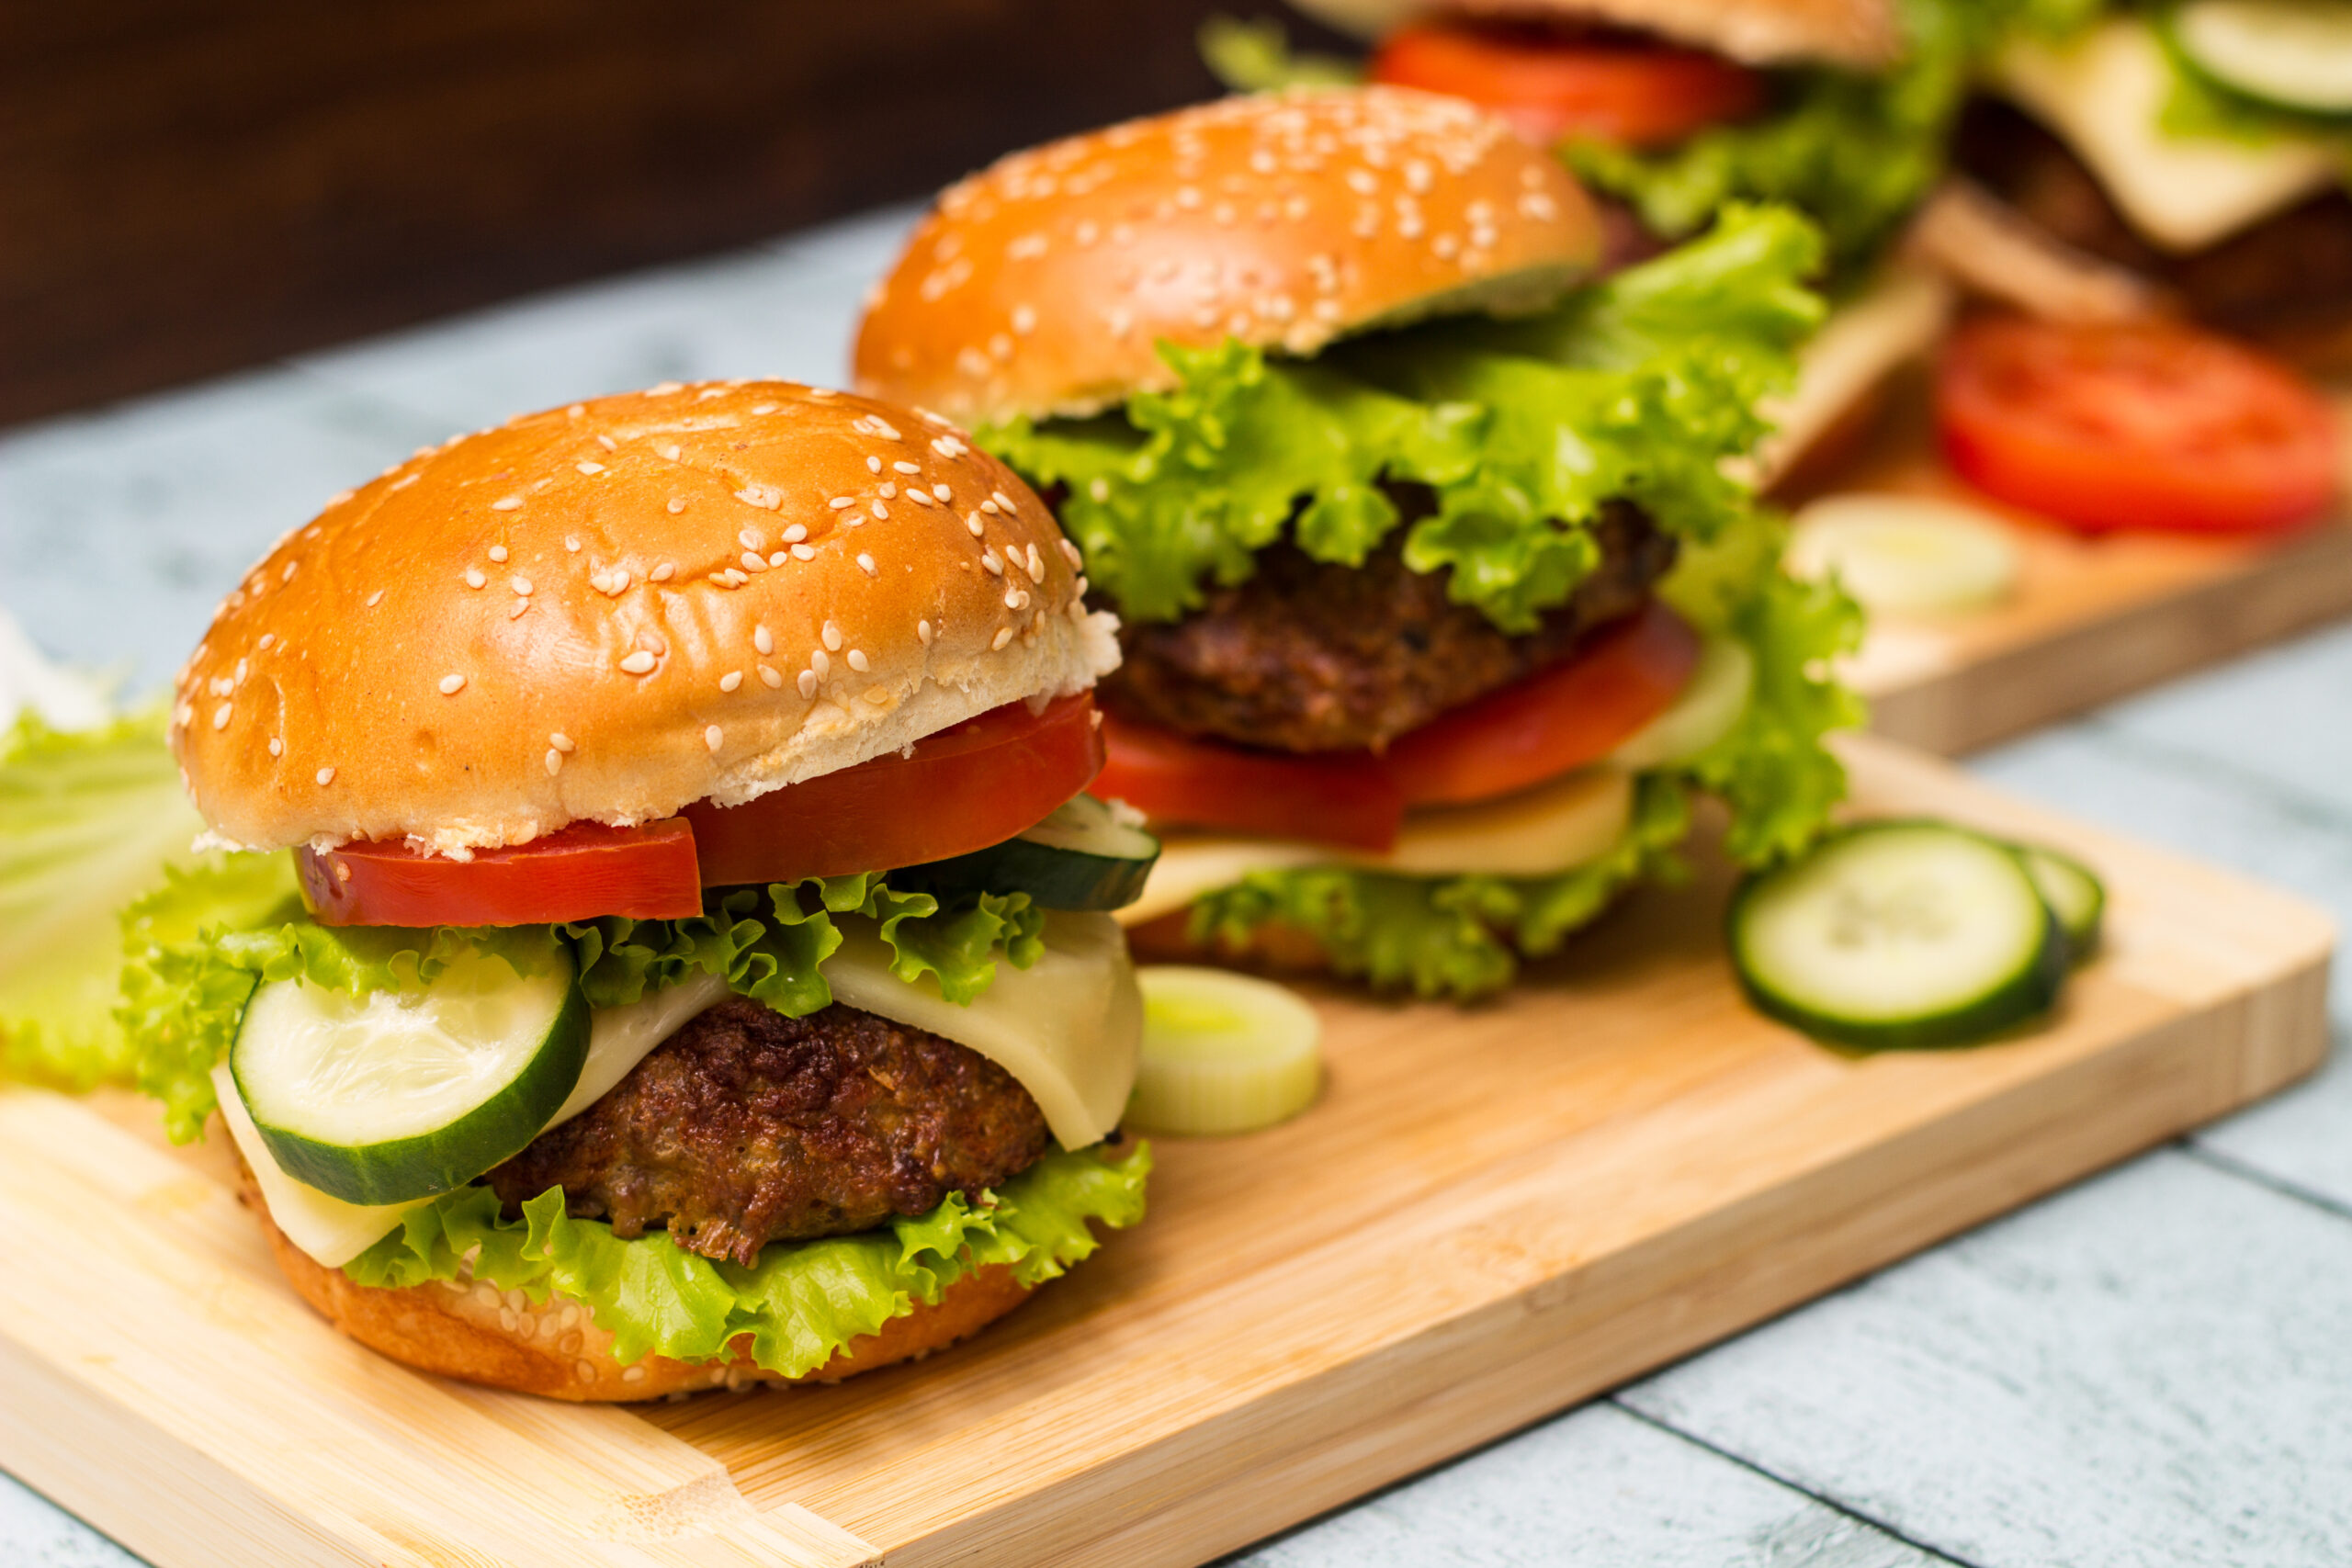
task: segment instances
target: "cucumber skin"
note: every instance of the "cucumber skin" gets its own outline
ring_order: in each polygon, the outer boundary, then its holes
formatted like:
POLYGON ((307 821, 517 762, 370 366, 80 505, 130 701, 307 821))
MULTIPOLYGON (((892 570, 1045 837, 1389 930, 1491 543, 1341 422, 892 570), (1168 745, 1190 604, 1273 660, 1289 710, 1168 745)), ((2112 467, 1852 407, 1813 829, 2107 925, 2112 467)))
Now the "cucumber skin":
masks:
POLYGON ((1952 823, 1917 818, 1875 819, 1834 829, 1816 841, 1809 855, 1842 840, 1881 829, 1929 828, 1973 836, 2012 856, 2036 895, 2043 914, 2042 940, 2031 961, 2014 981, 1967 1005, 1938 1014, 1880 1024, 1858 1024, 1796 1008, 1758 987, 1750 979, 1738 935, 1743 912, 1753 893, 1781 867, 1745 874, 1735 887, 1724 915, 1724 936, 1734 975, 1745 998, 1757 1011, 1818 1041, 1863 1051, 1960 1048, 1984 1043, 2014 1026, 2042 1016, 2055 1007, 2072 967, 2073 949, 2064 927, 2033 881, 2018 846, 1952 823))
POLYGON ((2070 966, 2079 966, 2096 955, 2101 942, 2106 897, 2105 884, 2081 862, 2069 855, 2042 846, 2015 845, 2032 875, 2033 863, 2038 860, 2053 867, 2060 875, 2077 879, 2088 891, 2090 900, 2086 913, 2079 922, 2069 922, 2044 889, 2044 899, 2059 922, 2068 946, 2070 966))
POLYGON ((576 977, 548 1032, 552 1042, 496 1100, 444 1128, 413 1137, 351 1149, 325 1144, 254 1120, 257 1131, 286 1174, 333 1197, 361 1205, 385 1205, 436 1196, 466 1185, 528 1145, 571 1092, 585 1065, 591 1033, 591 1011, 576 977), (502 1152, 483 1165, 478 1150, 492 1133, 502 1152), (354 1154, 368 1163, 368 1170, 354 1169, 354 1154), (454 1141, 449 1134, 462 1128, 469 1135, 454 1141), (534 1108, 533 1101, 548 1095, 544 1108, 534 1108))
POLYGON ((1083 855, 1096 870, 1084 879, 1073 874, 1069 863, 1080 853, 1031 844, 1018 838, 964 855, 888 872, 889 886, 900 890, 927 892, 944 900, 971 894, 1026 892, 1039 908, 1086 912, 1104 912, 1121 908, 1139 897, 1157 859, 1122 862, 1105 856, 1083 855))

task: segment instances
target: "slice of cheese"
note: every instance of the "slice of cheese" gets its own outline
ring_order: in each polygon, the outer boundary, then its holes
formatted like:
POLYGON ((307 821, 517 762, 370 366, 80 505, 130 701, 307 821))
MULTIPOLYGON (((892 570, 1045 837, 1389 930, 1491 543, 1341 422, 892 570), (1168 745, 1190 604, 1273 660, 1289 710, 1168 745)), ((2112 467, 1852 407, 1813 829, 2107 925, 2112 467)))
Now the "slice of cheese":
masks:
POLYGON ((2005 48, 1993 65, 1993 87, 2028 110, 2064 141, 2094 173, 2126 220, 2154 245, 2180 254, 2202 249, 2328 187, 2339 175, 2346 152, 2323 140, 2284 133, 2261 144, 2225 139, 2177 137, 2164 131, 2161 120, 2174 85, 2174 66, 2145 20, 2118 17, 2062 45, 2021 39, 2005 48))
POLYGON ((225 1059, 211 1073, 221 1117, 260 1190, 273 1222, 293 1245, 324 1267, 341 1267, 397 1227, 404 1215, 433 1201, 429 1199, 394 1205, 357 1205, 332 1197, 283 1172, 248 1114, 225 1059))
POLYGON ((1953 290, 1943 278, 1925 269, 1896 265, 1888 268, 1867 290, 1837 310, 1800 352, 1798 381, 1788 396, 1767 400, 1758 408, 1776 428, 1757 448, 1749 475, 1762 490, 1781 477, 1854 405, 1906 362, 1924 356, 1940 336, 1952 310, 1953 290))
POLYGON ((1206 893, 1232 885, 1252 871, 1298 869, 1312 865, 1344 865, 1406 875, 1432 877, 1485 874, 1525 878, 1556 874, 1596 861, 1618 842, 1630 822, 1634 792, 1633 775, 1612 767, 1593 767, 1502 799, 1468 806, 1417 808, 1408 813, 1395 846, 1378 854, 1302 841, 1214 836, 1168 836, 1139 900, 1115 912, 1120 924, 1136 926, 1183 908, 1206 893))
POLYGON ((550 1129, 580 1114, 616 1086, 646 1055, 699 1013, 729 997, 729 987, 722 977, 697 971, 680 983, 649 993, 636 1003, 594 1010, 588 1054, 575 1089, 547 1124, 550 1129))

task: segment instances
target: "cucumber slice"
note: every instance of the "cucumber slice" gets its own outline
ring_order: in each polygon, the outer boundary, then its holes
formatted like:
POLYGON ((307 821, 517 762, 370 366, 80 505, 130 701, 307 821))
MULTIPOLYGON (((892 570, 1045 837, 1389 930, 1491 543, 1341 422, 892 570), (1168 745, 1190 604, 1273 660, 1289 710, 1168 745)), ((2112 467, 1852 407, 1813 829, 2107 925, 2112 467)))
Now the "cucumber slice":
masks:
POLYGON ((1674 705, 1623 743, 1606 760, 1615 767, 1633 773, 1679 765, 1698 756, 1727 733, 1746 711, 1754 683, 1755 659, 1746 644, 1731 637, 1710 637, 1703 644, 1693 675, 1674 705))
POLYGON ((1974 1043, 2047 1010, 2057 998, 2066 973, 2068 946, 2063 930, 2015 849, 1977 833, 1943 823, 1913 820, 1872 822, 1837 832, 1796 862, 1746 879, 1736 892, 1726 917, 1732 960, 1741 986, 1758 1010, 1819 1039, 1866 1048, 1939 1046, 1974 1043))
POLYGON ((1164 964, 1137 970, 1144 1000, 1144 1036, 1138 1073, 1125 1119, 1140 1129, 1181 1135, 1228 1134, 1259 1130, 1290 1119, 1313 1103, 1321 1084, 1319 1015, 1297 994, 1268 981, 1206 968, 1164 964))
POLYGON ((2352 0, 2188 0, 2171 14, 2169 30, 2175 46, 2190 65, 2222 86, 2282 109, 2321 115, 2352 115, 2352 0))
POLYGON ((960 856, 890 872, 890 885, 902 889, 929 891, 943 897, 976 892, 1027 892, 1041 908, 1075 911, 1104 911, 1117 908, 1138 898, 1161 848, 1157 838, 1122 819, 1116 807, 1083 794, 1071 799, 1038 824, 1005 842, 960 856))
POLYGON ((1947 614, 1982 607, 2007 596, 2018 574, 2018 552, 2005 526, 1974 508, 1926 497, 1860 493, 1826 497, 1804 508, 1794 523, 1786 565, 1793 576, 1815 581, 1835 573, 1852 597, 1873 612, 1914 615, 1947 614))
POLYGON ((566 953, 540 975, 521 977, 501 958, 482 953, 455 960, 430 986, 353 996, 289 979, 261 986, 249 1003, 229 1058, 237 1090, 263 1140, 286 1174, 345 1202, 377 1206, 433 1196, 466 1184, 525 1147, 560 1110, 581 1075, 590 1038, 590 1011, 566 953))
POLYGON ((2028 873, 2057 919, 2065 936, 2071 964, 2078 964, 2089 959, 2098 945, 2106 895, 2102 881, 2083 863, 2070 856, 2047 848, 2022 845, 2016 847, 2028 873))

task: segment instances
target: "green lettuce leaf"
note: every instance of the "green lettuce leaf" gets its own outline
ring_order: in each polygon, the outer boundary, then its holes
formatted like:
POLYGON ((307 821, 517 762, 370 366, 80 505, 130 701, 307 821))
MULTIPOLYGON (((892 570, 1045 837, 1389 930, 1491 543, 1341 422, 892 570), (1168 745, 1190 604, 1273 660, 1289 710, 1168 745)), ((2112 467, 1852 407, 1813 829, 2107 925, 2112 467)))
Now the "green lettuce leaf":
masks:
POLYGON ((94 730, 65 734, 28 715, 0 743, 0 1076, 77 1091, 128 1079, 133 1068, 128 1045, 111 1013, 122 956, 118 913, 125 903, 160 884, 165 865, 195 863, 189 845, 205 825, 186 798, 164 738, 166 712, 160 707, 94 730))
POLYGON ((1197 34, 1197 51, 1210 72, 1228 91, 1242 93, 1278 91, 1290 88, 1347 85, 1362 82, 1364 73, 1361 63, 1334 56, 1293 50, 1282 23, 1270 16, 1245 19, 1216 14, 1203 23, 1197 34))
POLYGON ((1189 936, 1197 943, 1240 944, 1268 925, 1305 931, 1319 942, 1333 970, 1382 988, 1409 987, 1419 996, 1464 1001, 1502 989, 1516 976, 1519 957, 1547 955, 1603 910, 1621 889, 1644 878, 1672 879, 1683 872, 1675 852, 1690 827, 1689 795, 1679 781, 1664 774, 1641 779, 1633 820, 1617 844, 1600 860, 1553 877, 1519 879, 1483 875, 1424 879, 1340 866, 1252 872, 1234 886, 1213 891, 1195 902, 1189 916, 1189 936))
POLYGON ((691 1363, 718 1359, 742 1340, 757 1365, 788 1377, 811 1372, 848 1343, 922 1304, 934 1304, 947 1287, 978 1269, 1007 1264, 1025 1287, 1055 1278, 1099 1247, 1089 1221, 1121 1229, 1141 1219, 1151 1153, 1141 1144, 1114 1162, 1093 1151, 1055 1151, 975 1203, 956 1193, 929 1213, 851 1236, 768 1246, 752 1268, 709 1260, 676 1247, 665 1231, 623 1240, 605 1223, 569 1217, 560 1188, 526 1201, 522 1219, 502 1219, 496 1195, 478 1185, 453 1192, 406 1216, 401 1228, 344 1267, 362 1285, 397 1287, 471 1278, 545 1302, 551 1294, 584 1305, 614 1337, 613 1355, 626 1364, 652 1352, 691 1363))
POLYGON ((1900 64, 1880 73, 1816 69, 1786 72, 1778 78, 1779 102, 1768 115, 1707 130, 1662 151, 1645 152, 1598 141, 1577 141, 1562 147, 1564 160, 1593 187, 1631 204, 1650 231, 1671 239, 1696 231, 1731 202, 1788 202, 1819 222, 1826 237, 1833 277, 1852 278, 1864 270, 1946 169, 1951 134, 1976 64, 2002 38, 2019 30, 2055 37, 2087 24, 2105 7, 2106 0, 1906 0, 1902 8, 1908 48, 1900 64))
POLYGON ((994 979, 996 953, 1024 968, 1041 954, 1045 915, 1023 895, 974 895, 944 908, 931 894, 898 892, 874 873, 720 893, 701 917, 670 920, 606 919, 552 927, 410 929, 320 926, 300 905, 288 856, 243 854, 168 872, 165 885, 123 911, 119 962, 122 1071, 165 1106, 166 1126, 175 1142, 195 1139, 216 1102, 209 1073, 231 1044, 251 993, 262 983, 292 978, 354 995, 428 983, 458 954, 490 953, 522 975, 541 972, 564 943, 572 951, 591 1007, 620 1007, 701 971, 723 978, 731 989, 792 1017, 807 1016, 832 1001, 820 965, 841 944, 834 917, 871 919, 893 953, 893 971, 908 982, 931 973, 948 999, 967 1004, 994 979))
POLYGON ((1406 560, 1419 571, 1452 568, 1450 592, 1510 631, 1532 630, 1539 611, 1563 602, 1598 559, 1589 526, 1608 500, 1634 499, 1670 533, 1702 539, 1737 522, 1753 503, 1720 467, 1764 433, 1755 402, 1793 379, 1795 348, 1821 320, 1824 305, 1801 285, 1820 260, 1815 231, 1788 209, 1733 208, 1703 240, 1574 294, 1553 314, 1512 324, 1459 319, 1336 345, 1310 364, 1277 359, 1234 341, 1203 350, 1160 345, 1179 386, 1131 399, 1121 412, 1084 421, 1016 422, 982 433, 980 443, 1038 485, 1064 487, 1060 519, 1085 553, 1091 577, 1131 619, 1169 620, 1200 605, 1207 584, 1241 582, 1254 570, 1254 553, 1287 536, 1315 559, 1360 564, 1400 523, 1381 479, 1429 486, 1437 508, 1406 533, 1406 560))

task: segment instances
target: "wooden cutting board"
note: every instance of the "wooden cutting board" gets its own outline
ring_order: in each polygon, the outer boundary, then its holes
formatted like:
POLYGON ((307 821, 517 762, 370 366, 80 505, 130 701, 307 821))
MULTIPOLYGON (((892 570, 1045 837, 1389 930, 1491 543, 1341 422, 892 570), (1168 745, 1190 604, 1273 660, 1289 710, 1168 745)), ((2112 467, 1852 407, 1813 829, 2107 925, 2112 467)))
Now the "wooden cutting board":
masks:
MULTIPOLYGON (((1792 506, 1818 494, 1862 491, 1935 495, 1969 502, 2013 522, 2021 570, 2013 593, 1998 606, 1944 616, 1877 616, 1865 647, 1844 673, 1872 703, 1872 728, 1881 735, 1946 755, 1963 754, 2352 612, 2352 512, 2282 540, 2206 539, 2152 533, 2088 537, 1990 502, 1952 477, 1935 454, 1924 378, 1901 378, 1860 451, 1849 459, 1795 478, 1777 501, 1792 506)), ((2345 414, 2347 496, 2352 494, 2352 390, 2338 397, 2345 414)))
POLYGON ((987 1335, 924 1362, 824 1389, 709 1395, 647 1409, 577 1408, 416 1376, 340 1338, 290 1294, 216 1167, 154 1144, 143 1112, 25 1091, 0 1097, 0 1462, 164 1568, 265 1562, 460 1564, 1195 1563, 1593 1394, 2271 1090, 2322 1059, 2330 922, 2297 899, 2010 802, 1933 761, 1869 740, 1849 750, 1863 810, 1946 815, 2071 848, 2109 880, 2111 940, 2049 1027, 1978 1051, 1854 1057, 1826 1051, 1758 1019, 1736 999, 1716 940, 1724 878, 1636 897, 1505 1002, 1466 1012, 1317 992, 1329 1026, 1329 1089, 1319 1104, 1287 1127, 1236 1140, 1159 1140, 1152 1216, 987 1335))

